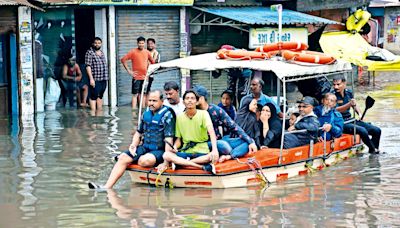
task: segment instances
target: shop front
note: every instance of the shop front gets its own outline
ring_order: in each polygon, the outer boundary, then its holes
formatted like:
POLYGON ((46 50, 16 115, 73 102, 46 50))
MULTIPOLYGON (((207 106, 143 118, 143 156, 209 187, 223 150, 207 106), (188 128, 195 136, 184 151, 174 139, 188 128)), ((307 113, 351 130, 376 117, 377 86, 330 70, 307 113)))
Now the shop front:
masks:
MULTIPOLYGON (((237 48, 252 49, 263 45, 280 41, 292 41, 308 43, 308 33, 323 25, 330 24, 338 24, 338 22, 290 10, 284 9, 282 15, 282 35, 278 31, 278 13, 269 7, 261 6, 245 6, 239 7, 193 6, 191 12, 191 17, 190 24, 192 47, 192 54, 197 54, 209 52, 216 52, 222 45, 226 44, 231 45, 237 48)), ((213 96, 211 102, 216 102, 223 90, 227 89, 227 72, 223 72, 219 78, 214 79, 211 74, 195 72, 192 75, 193 84, 201 84, 207 87, 213 96)), ((268 71, 260 75, 265 81, 266 85, 263 91, 271 95, 276 95, 277 87, 276 77, 272 75, 268 75, 268 71)), ((260 74, 257 71, 252 74, 260 74)))
MULTIPOLYGON (((137 43, 136 39, 140 36, 147 38, 154 38, 156 42, 156 50, 160 53, 161 61, 166 61, 178 58, 180 50, 180 8, 176 7, 163 7, 142 6, 138 7, 116 7, 116 35, 117 65, 117 82, 118 106, 131 104, 132 95, 131 94, 131 83, 132 77, 128 74, 119 60, 130 50, 137 47, 137 43)), ((162 89, 165 82, 170 81, 175 81, 177 82, 181 80, 180 72, 177 70, 173 70, 156 75, 151 89, 162 89)))
MULTIPOLYGON (((56 80, 61 90, 61 98, 58 106, 66 106, 65 89, 62 82, 62 70, 64 65, 67 64, 69 58, 75 55, 77 63, 80 67, 83 74, 83 82, 88 83, 86 72, 84 64, 86 51, 90 47, 95 34, 95 22, 94 17, 96 9, 90 8, 60 7, 54 8, 48 7, 45 12, 33 12, 34 59, 36 87, 36 112, 44 111, 45 107, 49 109, 55 108, 50 105, 50 97, 54 95, 49 92, 51 84, 48 82, 51 80, 56 80)), ((78 104, 68 104, 75 107, 78 104)))

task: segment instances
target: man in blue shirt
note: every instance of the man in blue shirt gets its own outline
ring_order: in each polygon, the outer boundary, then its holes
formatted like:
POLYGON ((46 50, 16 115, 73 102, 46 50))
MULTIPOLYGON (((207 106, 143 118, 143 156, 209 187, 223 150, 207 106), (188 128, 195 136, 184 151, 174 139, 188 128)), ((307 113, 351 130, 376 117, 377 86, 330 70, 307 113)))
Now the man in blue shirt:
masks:
POLYGON ((208 111, 218 140, 217 145, 218 150, 221 155, 219 162, 223 162, 223 161, 244 156, 248 152, 257 152, 257 147, 254 140, 247 135, 242 128, 235 123, 224 110, 216 105, 207 103, 207 99, 208 93, 206 88, 202 86, 198 85, 194 87, 194 91, 199 95, 198 108, 204 110, 208 111), (228 134, 222 137, 219 127, 222 127, 226 129, 228 134), (230 137, 233 135, 238 137, 230 137))
POLYGON ((268 103, 273 103, 275 107, 278 115, 281 119, 283 117, 283 113, 282 113, 278 104, 271 98, 263 93, 262 90, 264 85, 264 81, 262 79, 258 78, 254 78, 251 82, 250 89, 251 89, 251 93, 243 97, 240 102, 240 108, 246 99, 257 99, 257 103, 261 105, 261 106, 265 106, 268 103))
MULTIPOLYGON (((338 75, 333 78, 333 91, 337 98, 337 106, 336 110, 341 112, 342 116, 345 121, 351 119, 350 109, 353 108, 357 114, 361 113, 359 108, 354 98, 351 90, 346 89, 346 78, 342 75, 338 75)), ((375 154, 379 153, 379 147, 381 132, 380 128, 368 123, 359 120, 355 120, 357 121, 345 124, 344 125, 343 133, 353 134, 355 126, 357 135, 358 133, 362 140, 369 149, 369 153, 375 154), (373 136, 370 140, 369 135, 373 136)))
POLYGON ((326 132, 326 140, 330 140, 333 138, 337 138, 341 136, 343 131, 343 127, 344 121, 342 115, 336 109, 336 99, 337 99, 335 95, 331 93, 326 93, 322 100, 322 104, 314 108, 314 112, 318 117, 319 122, 322 127, 322 131, 320 135, 323 140, 323 132, 326 132))
POLYGON ((118 156, 118 160, 113 168, 109 177, 105 185, 104 186, 98 185, 92 182, 87 183, 90 189, 111 189, 117 181, 123 174, 128 166, 133 162, 134 162, 143 167, 153 167, 157 165, 163 164, 163 153, 172 149, 168 144, 172 144, 175 133, 175 116, 172 109, 163 105, 163 92, 156 90, 149 93, 148 100, 148 107, 142 116, 142 120, 139 127, 135 133, 128 151, 126 151, 118 156), (141 139, 143 139, 143 143, 141 143, 141 139), (165 139, 168 143, 164 142, 165 139))

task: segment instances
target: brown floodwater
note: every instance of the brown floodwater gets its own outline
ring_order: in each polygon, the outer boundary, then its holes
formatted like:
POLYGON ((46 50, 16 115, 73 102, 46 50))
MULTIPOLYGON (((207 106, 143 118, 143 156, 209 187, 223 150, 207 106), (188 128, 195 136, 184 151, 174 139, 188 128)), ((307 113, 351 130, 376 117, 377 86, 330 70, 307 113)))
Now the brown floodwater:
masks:
POLYGON ((114 163, 112 157, 127 148, 131 139, 136 117, 133 117, 128 106, 112 110, 106 109, 103 116, 91 116, 87 110, 70 110, 66 109, 44 113, 19 121, 14 118, 0 120, 0 227, 184 227, 242 227, 246 226, 325 227, 360 227, 374 226, 385 227, 400 226, 400 136, 400 84, 392 84, 381 88, 361 88, 358 97, 360 104, 368 93, 377 100, 373 108, 368 111, 366 118, 382 128, 381 150, 386 153, 375 156, 365 154, 355 157, 311 175, 293 178, 283 182, 272 184, 269 188, 201 189, 168 189, 132 184, 127 173, 117 184, 116 189, 105 192, 88 191, 87 182, 92 179, 100 183, 105 182, 114 163))

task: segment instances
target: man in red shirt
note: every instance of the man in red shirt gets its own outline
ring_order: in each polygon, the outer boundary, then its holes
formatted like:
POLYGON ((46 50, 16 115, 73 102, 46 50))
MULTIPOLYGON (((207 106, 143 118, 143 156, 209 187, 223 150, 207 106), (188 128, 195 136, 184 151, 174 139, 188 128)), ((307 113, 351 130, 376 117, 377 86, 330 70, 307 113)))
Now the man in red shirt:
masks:
MULTIPOLYGON (((123 57, 121 58, 121 62, 128 73, 132 78, 132 109, 137 109, 138 94, 141 93, 148 66, 148 62, 154 64, 155 62, 151 55, 149 51, 145 49, 145 37, 137 37, 137 45, 138 47, 131 50, 123 57), (127 60, 131 60, 132 67, 130 70, 127 64, 127 60)), ((146 100, 146 97, 143 98, 146 100)), ((140 100, 140 95, 139 98, 140 100)))

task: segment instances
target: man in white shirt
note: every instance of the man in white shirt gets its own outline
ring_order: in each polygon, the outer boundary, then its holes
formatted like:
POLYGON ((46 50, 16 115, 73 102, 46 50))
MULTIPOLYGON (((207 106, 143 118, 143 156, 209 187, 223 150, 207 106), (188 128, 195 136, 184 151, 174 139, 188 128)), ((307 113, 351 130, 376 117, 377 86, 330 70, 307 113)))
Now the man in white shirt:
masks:
POLYGON ((174 81, 169 81, 164 84, 164 89, 166 97, 166 99, 164 99, 164 105, 165 105, 172 108, 174 111, 176 115, 176 116, 184 112, 185 108, 185 106, 182 99, 179 96, 179 88, 178 84, 174 81))

